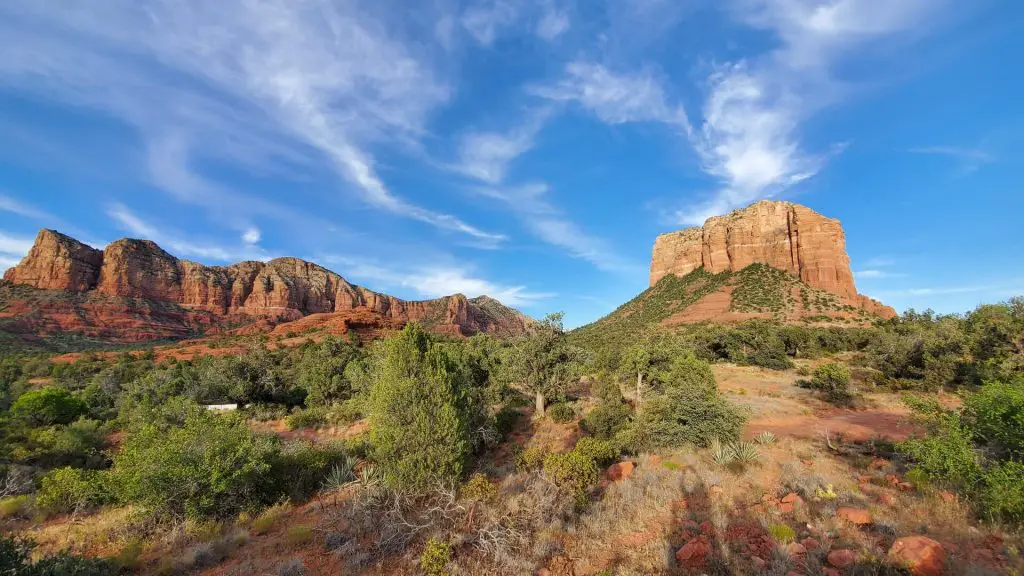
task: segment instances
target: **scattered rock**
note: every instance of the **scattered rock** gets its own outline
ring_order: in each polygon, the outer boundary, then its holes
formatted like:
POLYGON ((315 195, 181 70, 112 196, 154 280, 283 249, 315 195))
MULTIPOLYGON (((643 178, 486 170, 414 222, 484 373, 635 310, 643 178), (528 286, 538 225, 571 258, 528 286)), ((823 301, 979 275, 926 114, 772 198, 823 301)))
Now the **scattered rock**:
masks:
POLYGON ((915 488, 913 484, 909 482, 902 482, 898 483, 898 488, 902 491, 913 491, 915 488))
POLYGON ((706 564, 707 558, 711 552, 711 544, 706 536, 701 535, 694 538, 689 541, 676 552, 675 557, 680 567, 689 568, 697 568, 702 567, 706 564))
POLYGON ((792 556, 802 556, 807 553, 807 549, 801 544, 796 542, 793 542, 788 545, 786 549, 788 553, 792 556))
POLYGON ((779 512, 785 514, 793 513, 794 507, 792 503, 781 503, 778 507, 779 512))
POLYGON ((873 519, 871 515, 867 510, 850 507, 839 507, 836 512, 836 516, 859 526, 864 525, 868 525, 872 523, 873 519))
POLYGON ((889 492, 880 492, 878 495, 878 501, 883 504, 887 506, 891 506, 895 505, 896 501, 896 497, 889 492))
POLYGON ((857 557, 856 553, 854 551, 847 549, 838 549, 830 552, 827 557, 828 563, 836 568, 844 569, 855 564, 857 557))
POLYGON ((609 479, 613 481, 621 481, 631 476, 635 468, 635 463, 631 461, 626 461, 624 462, 619 462, 609 467, 606 474, 609 479))
POLYGON ((834 568, 828 567, 824 567, 823 572, 824 576, 842 576, 842 573, 838 570, 834 568))
POLYGON ((812 537, 808 537, 801 540, 801 544, 809 551, 815 550, 821 547, 821 544, 817 540, 812 537))
POLYGON ((767 564, 765 560, 757 556, 752 556, 751 560, 755 567, 759 570, 763 570, 767 564))
POLYGON ((923 536, 910 536, 897 539, 888 552, 888 559, 892 564, 906 568, 915 576, 939 576, 943 572, 946 554, 940 543, 930 538, 923 536))
POLYGON ((783 503, 787 503, 794 504, 803 502, 802 498, 794 492, 790 492, 780 500, 783 503))
POLYGON ((885 481, 894 486, 897 486, 900 482, 899 478, 894 475, 890 474, 885 476, 885 481))
POLYGON ((699 526, 701 533, 702 533, 708 536, 713 536, 716 534, 716 530, 713 524, 709 521, 704 521, 699 526))
POLYGON ((870 470, 881 469, 886 467, 890 464, 887 460, 879 458, 874 458, 867 468, 870 470))

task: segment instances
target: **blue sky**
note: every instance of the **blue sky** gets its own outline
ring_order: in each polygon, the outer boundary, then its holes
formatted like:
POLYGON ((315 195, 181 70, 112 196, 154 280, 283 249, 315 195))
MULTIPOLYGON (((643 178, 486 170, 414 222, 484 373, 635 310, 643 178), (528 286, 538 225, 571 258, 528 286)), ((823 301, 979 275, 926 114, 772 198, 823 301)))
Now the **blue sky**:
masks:
POLYGON ((653 238, 765 197, 796 201, 843 221, 859 290, 895 306, 951 312, 1024 293, 1024 169, 1020 150, 1024 149, 1024 4, 991 0, 550 0, 424 1, 284 0, 0 0, 0 269, 18 262, 40 226, 55 228, 99 247, 122 236, 151 238, 178 256, 212 264, 289 255, 315 260, 359 284, 407 298, 427 298, 457 292, 492 295, 535 316, 562 309, 572 327, 598 318, 645 288, 653 238))

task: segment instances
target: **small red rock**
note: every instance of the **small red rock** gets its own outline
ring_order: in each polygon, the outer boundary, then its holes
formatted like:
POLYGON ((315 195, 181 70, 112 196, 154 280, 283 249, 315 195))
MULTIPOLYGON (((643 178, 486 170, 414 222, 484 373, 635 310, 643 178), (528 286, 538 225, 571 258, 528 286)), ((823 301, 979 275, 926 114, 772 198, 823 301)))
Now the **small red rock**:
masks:
POLYGON ((789 503, 781 503, 778 507, 779 512, 784 514, 788 514, 793 512, 794 508, 793 504, 789 503))
POLYGON ((829 563, 836 568, 843 569, 853 565, 856 562, 857 556, 855 552, 847 549, 837 549, 839 550, 834 550, 829 553, 827 559, 829 563))
POLYGON ((709 521, 705 521, 700 524, 699 528, 702 533, 709 536, 713 536, 716 532, 714 525, 709 521))
POLYGON ((681 567, 694 568, 698 568, 705 565, 707 558, 711 551, 711 547, 707 537, 702 535, 690 540, 676 552, 675 556, 678 563, 681 567))
POLYGON ((765 560, 757 556, 752 556, 751 560, 755 567, 759 570, 763 570, 767 564, 765 560))
POLYGON ((824 567, 823 572, 824 576, 842 576, 841 572, 834 568, 828 567, 824 567))
POLYGON ((885 480, 894 486, 898 485, 900 482, 898 477, 894 475, 890 474, 885 476, 885 480))
POLYGON ((892 564, 906 568, 915 576, 939 576, 943 573, 946 553, 939 542, 923 536, 910 536, 897 539, 888 552, 888 559, 892 564))
POLYGON ((947 491, 943 490, 938 492, 938 496, 945 502, 952 503, 957 501, 957 497, 954 493, 947 491))
POLYGON ((879 502, 888 506, 892 506, 896 503, 896 499, 894 495, 888 492, 882 492, 878 494, 878 498, 879 502))
POLYGON ((871 470, 880 469, 888 466, 889 462, 880 458, 876 458, 869 464, 868 469, 871 470))
POLYGON ((807 549, 803 545, 799 543, 794 542, 787 545, 787 551, 790 555, 795 556, 801 556, 807 554, 807 549))
POLYGON ((619 462, 609 467, 606 474, 609 479, 613 481, 621 481, 631 476, 635 468, 635 463, 631 461, 626 461, 624 462, 619 462))
POLYGON ((866 484, 871 482, 871 476, 864 475, 860 475, 858 478, 858 483, 862 484, 866 484))
POLYGON ((857 525, 865 525, 870 524, 874 521, 871 515, 867 510, 849 507, 839 507, 836 512, 836 516, 857 525))
POLYGON ((803 501, 800 496, 794 492, 790 492, 781 499, 781 503, 795 503, 803 501))
POLYGON ((801 543, 807 550, 815 550, 821 547, 820 543, 812 537, 807 537, 802 540, 801 543))
POLYGON ((914 486, 912 483, 908 482, 901 482, 898 484, 898 488, 902 491, 912 491, 914 490, 914 486))

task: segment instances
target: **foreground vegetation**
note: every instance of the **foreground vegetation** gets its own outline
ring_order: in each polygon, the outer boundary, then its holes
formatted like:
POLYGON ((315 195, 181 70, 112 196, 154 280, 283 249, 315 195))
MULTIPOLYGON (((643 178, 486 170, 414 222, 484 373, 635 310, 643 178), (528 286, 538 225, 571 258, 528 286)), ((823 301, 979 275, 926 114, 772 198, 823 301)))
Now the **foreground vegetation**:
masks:
MULTIPOLYGON (((14 528, 44 519, 125 511, 121 524, 137 538, 100 561, 71 555, 29 558, 30 541, 0 539, 0 572, 104 574, 143 568, 175 574, 218 562, 250 536, 271 531, 276 519, 315 496, 334 495, 326 523, 349 528, 323 533, 328 550, 345 550, 346 570, 358 571, 416 550, 412 563, 427 573, 517 573, 540 568, 561 554, 548 533, 553 525, 572 525, 586 534, 617 499, 641 498, 647 505, 669 507, 667 484, 694 480, 685 470, 711 466, 743 478, 764 462, 764 452, 784 450, 770 432, 743 441, 747 411, 721 392, 711 365, 721 362, 780 370, 812 365, 803 384, 831 404, 856 407, 864 391, 902 392, 927 433, 893 445, 889 451, 919 490, 955 490, 980 521, 1018 527, 1024 517, 1024 300, 1016 299, 956 317, 912 312, 871 327, 788 326, 766 321, 662 330, 649 304, 602 334, 589 327, 566 335, 558 315, 547 317, 532 334, 504 342, 483 335, 465 339, 438 338, 414 324, 386 339, 363 345, 333 336, 272 350, 257 338, 243 355, 157 362, 152 351, 108 357, 88 352, 73 362, 56 362, 44 355, 10 354, 0 358, 0 435, 0 521, 14 528), (651 453, 681 455, 685 464, 651 464, 632 482, 641 496, 604 484, 605 469, 619 461, 644 462, 651 453), (524 421, 530 416, 554 430, 577 427, 583 435, 566 446, 520 439, 524 421), (188 554, 142 561, 143 543, 178 531, 186 536, 188 554), (348 427, 365 420, 365 431, 318 442, 285 432, 348 427), (238 409, 220 413, 206 406, 237 403, 238 409), (939 402, 939 393, 957 393, 958 402, 939 402), (281 423, 276 434, 262 424, 281 423)), ((835 500, 831 485, 820 481, 793 492, 824 505, 835 500)), ((692 297, 714 286, 715 277, 683 278, 692 297)), ((314 537, 308 526, 281 535, 296 546, 314 537)), ((727 483, 704 475, 702 491, 727 483)), ((777 541, 791 540, 784 527, 772 531, 777 541)), ((771 306, 750 296, 751 306, 771 306)))

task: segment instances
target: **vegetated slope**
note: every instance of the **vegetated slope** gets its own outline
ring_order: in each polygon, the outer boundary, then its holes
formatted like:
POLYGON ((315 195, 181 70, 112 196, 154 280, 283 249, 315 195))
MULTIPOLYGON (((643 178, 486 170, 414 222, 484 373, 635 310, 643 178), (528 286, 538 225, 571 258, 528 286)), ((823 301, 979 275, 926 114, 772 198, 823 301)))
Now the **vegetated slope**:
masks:
POLYGON ((407 301, 350 283, 341 276, 318 265, 295 258, 279 258, 264 262, 247 261, 227 266, 208 266, 174 257, 149 240, 121 239, 101 250, 96 250, 56 231, 41 230, 30 252, 17 267, 7 270, 1 328, 27 339, 75 334, 102 341, 122 343, 185 338, 226 332, 245 326, 256 333, 312 315, 340 326, 352 318, 366 331, 393 329, 416 320, 439 332, 462 335, 486 332, 507 336, 530 330, 533 320, 487 297, 470 299, 460 294, 424 301, 407 301), (327 320, 323 315, 339 315, 327 320))
POLYGON ((590 348, 599 348, 616 342, 625 345, 651 331, 674 325, 714 322, 734 323, 754 319, 770 319, 785 323, 863 325, 878 320, 875 316, 832 293, 812 287, 787 272, 762 264, 752 264, 737 272, 726 271, 714 274, 701 267, 683 276, 669 274, 660 278, 657 283, 611 313, 595 322, 577 329, 571 335, 576 344, 590 348))

